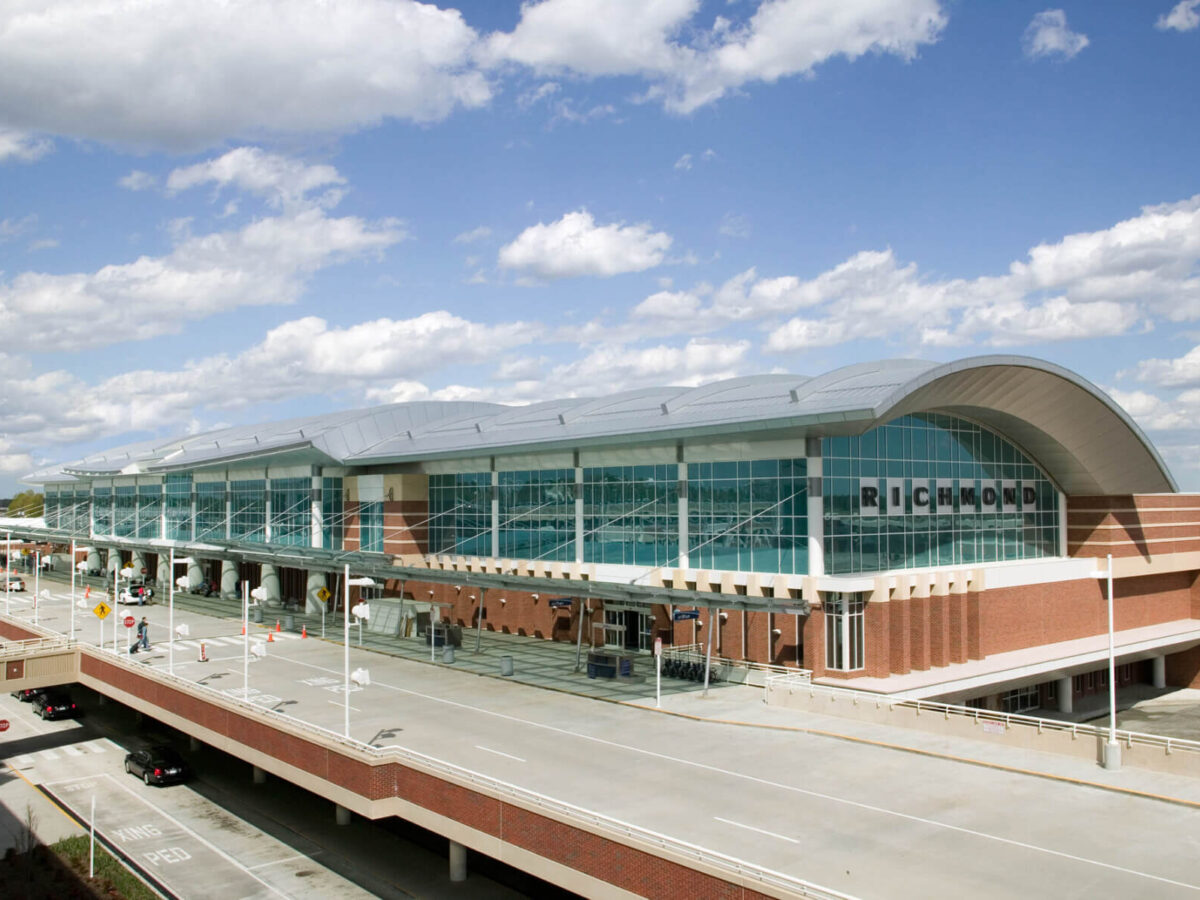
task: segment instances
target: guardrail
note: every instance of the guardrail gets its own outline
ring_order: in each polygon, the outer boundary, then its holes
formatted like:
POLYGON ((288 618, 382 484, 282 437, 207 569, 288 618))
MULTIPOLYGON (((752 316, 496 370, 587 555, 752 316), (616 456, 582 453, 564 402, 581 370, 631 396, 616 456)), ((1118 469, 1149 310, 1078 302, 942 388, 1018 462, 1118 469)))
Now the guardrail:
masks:
MULTIPOLYGON (((726 670, 736 669, 748 672, 764 673, 767 677, 795 677, 803 680, 811 678, 811 670, 794 668, 778 665, 745 660, 735 660, 714 655, 712 661, 713 668, 722 667, 726 670)), ((706 645, 698 643, 663 647, 664 658, 676 659, 686 662, 704 664, 707 656, 706 645)))
MULTIPOLYGON (((1107 741, 1111 730, 1105 727, 1003 712, 879 694, 851 689, 813 684, 811 680, 799 678, 792 674, 783 674, 769 677, 764 686, 764 701, 769 702, 770 693, 775 690, 805 690, 811 698, 819 695, 848 700, 855 704, 873 704, 878 708, 882 707, 914 709, 918 714, 927 712, 941 715, 948 719, 952 716, 972 720, 976 723, 992 722, 1003 724, 1006 728, 1019 727, 1033 728, 1040 734, 1045 731, 1069 734, 1073 737, 1102 737, 1107 741)), ((1142 746, 1161 749, 1168 754, 1177 750, 1200 753, 1200 741, 1117 729, 1113 738, 1127 747, 1142 746)))
POLYGON ((707 866, 743 883, 752 882, 812 900, 854 900, 853 896, 819 886, 793 876, 760 866, 581 807, 398 745, 379 747, 361 742, 289 715, 229 695, 219 690, 138 663, 89 645, 80 645, 83 651, 145 677, 152 677, 193 693, 199 693, 226 707, 261 718, 301 736, 311 736, 379 762, 401 761, 429 774, 469 787, 514 800, 542 812, 550 813, 569 824, 584 825, 599 832, 625 837, 707 866))
POLYGON ((0 658, 28 655, 33 652, 48 651, 68 649, 72 643, 65 637, 47 637, 32 639, 10 640, 0 639, 0 658))

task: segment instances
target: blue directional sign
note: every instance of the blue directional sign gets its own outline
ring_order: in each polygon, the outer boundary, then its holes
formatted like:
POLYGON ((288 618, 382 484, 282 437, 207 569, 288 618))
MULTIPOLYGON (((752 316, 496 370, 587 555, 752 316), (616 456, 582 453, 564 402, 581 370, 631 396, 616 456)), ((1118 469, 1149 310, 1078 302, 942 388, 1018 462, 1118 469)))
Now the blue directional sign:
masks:
POLYGON ((568 598, 564 598, 560 599, 553 599, 548 601, 548 606, 551 608, 570 608, 573 601, 568 598))
POLYGON ((694 620, 699 618, 699 610, 675 610, 673 614, 674 621, 679 621, 694 620))

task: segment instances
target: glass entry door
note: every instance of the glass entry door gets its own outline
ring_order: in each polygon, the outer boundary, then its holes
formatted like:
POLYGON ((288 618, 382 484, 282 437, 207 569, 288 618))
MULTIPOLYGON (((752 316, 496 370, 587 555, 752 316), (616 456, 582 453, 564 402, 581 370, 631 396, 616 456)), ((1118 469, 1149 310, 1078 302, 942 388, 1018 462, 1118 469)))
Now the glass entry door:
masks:
POLYGON ((653 617, 642 610, 632 608, 606 606, 604 610, 604 622, 605 646, 616 649, 650 652, 653 645, 653 617))

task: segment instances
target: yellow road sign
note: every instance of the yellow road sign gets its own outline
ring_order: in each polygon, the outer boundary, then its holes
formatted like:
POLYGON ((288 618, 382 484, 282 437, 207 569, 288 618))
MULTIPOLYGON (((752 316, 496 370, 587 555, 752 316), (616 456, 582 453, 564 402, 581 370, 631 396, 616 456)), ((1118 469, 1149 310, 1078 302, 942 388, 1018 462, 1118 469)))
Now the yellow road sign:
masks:
POLYGON ((331 595, 330 591, 326 587, 321 587, 316 593, 317 598, 323 602, 327 602, 331 595))
POLYGON ((93 608, 93 611, 96 616, 102 620, 110 614, 112 610, 106 603, 102 601, 93 608))

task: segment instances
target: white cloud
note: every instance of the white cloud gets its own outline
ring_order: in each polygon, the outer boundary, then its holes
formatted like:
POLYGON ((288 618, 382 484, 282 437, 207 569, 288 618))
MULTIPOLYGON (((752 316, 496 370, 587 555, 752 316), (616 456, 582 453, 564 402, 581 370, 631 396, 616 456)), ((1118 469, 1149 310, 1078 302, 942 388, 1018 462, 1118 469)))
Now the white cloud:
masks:
POLYGON ((57 248, 60 244, 59 240, 52 238, 41 238, 33 241, 28 245, 27 250, 33 252, 49 249, 57 248))
POLYGON ((157 185, 157 177, 149 173, 139 170, 133 170, 118 180, 118 184, 124 188, 133 191, 142 191, 151 189, 157 185))
POLYGON ((49 153, 53 148, 53 144, 49 139, 39 138, 22 131, 0 127, 0 164, 9 160, 24 162, 32 162, 49 153))
POLYGON ((295 300, 312 274, 331 265, 381 251, 403 239, 405 233, 390 221, 371 223, 355 217, 331 218, 319 209, 309 209, 285 216, 259 219, 239 230, 193 236, 181 225, 174 248, 164 257, 141 257, 130 263, 107 265, 91 273, 59 274, 25 272, 0 285, 0 330, 22 334, 22 347, 32 351, 75 350, 180 331, 187 322, 246 305, 286 304, 295 300))
POLYGON ((674 169, 682 171, 690 170, 692 167, 692 155, 689 153, 684 153, 674 164, 674 169))
POLYGON ((1171 359, 1155 358, 1139 362, 1136 369, 1136 374, 1139 380, 1146 381, 1162 386, 1173 387, 1193 387, 1200 386, 1200 346, 1196 346, 1182 357, 1171 359))
POLYGON ((646 97, 660 99, 673 111, 688 113, 750 82, 774 82, 780 78, 811 73, 817 65, 839 56, 853 60, 868 52, 887 53, 911 61, 921 45, 936 42, 946 21, 938 0, 764 0, 746 21, 736 25, 720 16, 709 30, 691 22, 701 7, 697 0, 611 0, 600 18, 590 0, 546 0, 522 5, 522 17, 512 32, 492 34, 486 41, 483 58, 490 63, 515 62, 545 73, 568 72, 587 77, 638 75, 651 81, 646 97))
POLYGON ((1030 58, 1039 58, 1057 56, 1067 59, 1073 58, 1090 43, 1086 35, 1071 31, 1068 26, 1065 12, 1060 9, 1048 9, 1034 15, 1023 36, 1024 53, 1030 58))
POLYGON ((673 238, 663 232, 654 232, 649 224, 626 225, 614 224, 598 226, 586 208, 566 214, 551 224, 539 223, 524 230, 513 242, 502 247, 499 253, 499 265, 543 280, 590 275, 604 277, 645 270, 661 264, 673 238))
POLYGON ((726 213, 723 217, 718 230, 720 234, 729 237, 744 239, 750 236, 751 230, 748 218, 744 215, 726 213))
POLYGON ((1155 395, 1144 391, 1125 391, 1108 387, 1106 391, 1142 428, 1152 430, 1173 430, 1194 428, 1197 420, 1196 415, 1200 410, 1200 403, 1196 402, 1200 397, 1192 396, 1189 401, 1170 403, 1155 395))
POLYGON ((7 218, 0 220, 0 244, 26 234, 36 226, 38 220, 36 214, 30 214, 19 218, 7 218))
MULTIPOLYGON (((345 180, 332 165, 309 165, 289 157, 266 152, 256 147, 239 147, 210 160, 173 170, 166 180, 167 194, 171 195, 210 182, 220 187, 232 186, 242 191, 263 197, 274 206, 288 207, 310 202, 308 195, 319 188, 343 186, 345 180)), ((322 205, 335 205, 341 198, 340 191, 334 190, 321 199, 322 205)))
POLYGON ((1171 12, 1159 16, 1155 27, 1161 30, 1175 30, 1181 32, 1195 30, 1200 24, 1200 13, 1197 13, 1197 7, 1200 7, 1200 0, 1182 0, 1169 11, 1171 12))
POLYGON ((469 244, 489 238, 493 232, 490 227, 482 225, 474 229, 458 234, 452 241, 457 244, 469 244))
POLYGON ((201 148, 241 135, 353 131, 390 117, 420 121, 439 120, 458 107, 479 107, 490 99, 490 86, 470 60, 478 37, 459 12, 407 0, 344 0, 338 3, 296 3, 285 0, 243 0, 234 7, 209 0, 59 0, 52 4, 8 3, 0 7, 0 118, 15 129, 178 150, 201 148))

